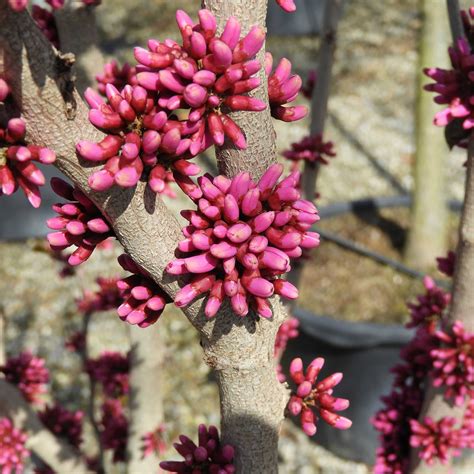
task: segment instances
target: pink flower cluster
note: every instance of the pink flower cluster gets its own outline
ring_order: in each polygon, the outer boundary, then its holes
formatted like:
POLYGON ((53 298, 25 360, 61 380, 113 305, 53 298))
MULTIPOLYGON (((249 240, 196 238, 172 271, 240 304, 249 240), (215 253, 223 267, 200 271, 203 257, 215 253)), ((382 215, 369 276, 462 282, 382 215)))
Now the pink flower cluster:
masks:
POLYGON ((424 70, 425 74, 436 82, 425 86, 425 90, 436 93, 437 95, 434 100, 436 103, 446 105, 446 108, 436 114, 434 121, 435 125, 440 126, 445 126, 456 119, 460 120, 464 129, 469 130, 474 126, 474 117, 472 104, 474 93, 474 56, 470 45, 465 38, 460 38, 455 45, 448 50, 452 68, 448 70, 440 68, 428 68, 424 70))
POLYGON ((24 461, 30 454, 25 445, 28 436, 20 430, 15 428, 10 419, 6 418, 0 418, 0 474, 13 474, 11 473, 21 474, 24 472, 24 461))
POLYGON ((82 411, 71 411, 64 408, 58 404, 51 406, 46 406, 38 415, 43 424, 55 435, 65 440, 71 445, 77 448, 82 444, 82 432, 84 415, 82 411))
POLYGON ((162 455, 164 454, 167 448, 167 444, 164 439, 164 433, 166 432, 166 428, 164 424, 160 424, 154 431, 147 433, 143 436, 143 458, 153 454, 162 455))
POLYGON ((128 435, 128 421, 124 413, 123 406, 119 400, 107 399, 102 406, 101 431, 100 437, 103 448, 112 451, 112 459, 114 463, 122 462, 126 460, 126 450, 128 435))
MULTIPOLYGON (((443 324, 442 316, 449 303, 450 295, 437 288, 431 278, 425 278, 424 283, 428 293, 418 298, 418 304, 409 304, 412 319, 406 326, 418 328, 414 338, 401 352, 402 363, 396 366, 393 371, 396 375, 392 392, 389 396, 382 398, 385 407, 376 414, 373 424, 380 433, 381 446, 377 451, 375 474, 384 474, 389 473, 404 474, 408 470, 411 447, 419 448, 419 457, 431 465, 436 459, 445 464, 452 456, 458 455, 461 449, 474 446, 474 334, 468 333, 459 321, 450 326, 443 324), (462 405, 467 402, 468 407, 461 420, 446 418, 435 420, 428 418, 419 420, 429 377, 433 380, 434 385, 443 389, 445 399, 452 401, 457 405, 462 405)), ((454 254, 447 259, 441 259, 441 266, 451 268, 454 254)))
MULTIPOLYGON (((0 195, 11 195, 21 188, 32 206, 36 208, 41 204, 41 196, 39 187, 45 184, 45 177, 39 168, 35 165, 35 161, 44 164, 50 164, 54 162, 56 158, 55 153, 47 148, 26 144, 25 139, 26 129, 26 125, 23 119, 19 118, 9 118, 6 123, 0 123, 0 195)), ((0 78, 0 102, 6 101, 9 93, 9 88, 6 82, 0 78)))
POLYGON ((175 259, 167 265, 167 272, 174 275, 193 274, 193 279, 176 294, 175 303, 178 307, 185 306, 202 294, 210 293, 204 311, 208 318, 215 316, 225 297, 229 298, 234 312, 241 317, 247 315, 250 306, 262 317, 269 318, 273 314, 268 299, 275 293, 288 298, 296 298, 299 292, 293 285, 279 277, 290 269, 290 258, 300 257, 303 248, 313 248, 319 244, 319 235, 309 230, 319 218, 316 208, 311 202, 302 199, 296 187, 299 180, 299 173, 293 173, 279 182, 283 169, 282 165, 276 164, 270 167, 256 184, 247 173, 240 173, 231 180, 221 175, 214 178, 206 175, 198 179, 199 193, 194 200, 198 206, 197 210, 182 211, 181 215, 191 223, 182 230, 185 238, 177 248, 185 257, 175 259))
POLYGON ((284 10, 287 12, 292 12, 296 11, 296 6, 294 2, 294 0, 276 0, 277 4, 284 10))
POLYGON ((111 71, 99 80, 105 84, 106 102, 89 88, 85 95, 91 108, 89 119, 95 126, 107 132, 107 136, 99 143, 82 141, 77 144, 77 151, 84 159, 106 165, 91 176, 89 183, 92 189, 99 191, 107 189, 116 184, 123 187, 135 186, 141 176, 146 176, 151 190, 161 194, 170 180, 170 170, 177 183, 185 193, 193 193, 195 186, 190 177, 200 173, 199 167, 187 161, 213 144, 222 145, 226 136, 239 148, 245 148, 245 138, 239 127, 221 110, 221 106, 232 111, 259 111, 265 108, 264 101, 244 95, 259 86, 259 79, 253 75, 260 69, 260 63, 253 58, 264 42, 265 35, 261 27, 254 27, 244 38, 240 39, 240 26, 235 18, 230 18, 221 36, 216 37, 216 20, 208 10, 200 10, 197 25, 184 11, 178 11, 176 17, 183 40, 182 45, 168 39, 161 43, 155 40, 148 41, 148 49, 135 48, 135 56, 140 64, 136 68, 136 76, 129 77, 138 85, 127 84, 120 90, 111 84, 119 72, 111 71))
POLYGON ((91 378, 102 385, 105 396, 115 398, 128 394, 129 390, 129 355, 125 356, 118 352, 104 351, 97 359, 89 359, 86 364, 86 370, 91 378))
POLYGON ((437 258, 438 270, 442 273, 443 273, 447 276, 451 277, 454 275, 456 256, 455 252, 451 251, 449 251, 446 257, 439 257, 437 258))
POLYGON ((312 136, 303 137, 300 142, 291 143, 291 149, 283 151, 283 156, 288 159, 294 162, 292 169, 296 169, 301 161, 304 161, 313 164, 319 163, 320 164, 327 164, 329 163, 328 159, 336 156, 334 149, 334 145, 332 141, 324 142, 321 135, 316 135, 312 136))
POLYGON ((460 454, 460 447, 459 432, 455 428, 457 421, 454 417, 443 417, 439 421, 435 421, 429 417, 425 417, 423 424, 414 419, 410 420, 411 433, 410 442, 410 446, 420 449, 419 457, 429 465, 433 465, 437 460, 443 464, 447 464, 451 458, 460 454))
POLYGON ((137 75, 138 82, 147 89, 159 93, 158 103, 165 109, 171 111, 181 109, 188 110, 187 119, 188 126, 198 129, 191 134, 189 148, 193 155, 204 150, 213 144, 222 145, 226 136, 239 148, 245 148, 245 139, 240 129, 221 109, 225 107, 232 111, 260 111, 266 108, 264 101, 244 95, 257 88, 261 82, 254 75, 260 68, 260 62, 253 59, 264 43, 265 33, 261 27, 253 26, 247 35, 240 39, 241 26, 234 16, 229 18, 221 35, 217 36, 217 24, 214 16, 209 10, 203 9, 198 12, 199 20, 197 24, 182 10, 177 10, 176 19, 181 33, 183 45, 179 45, 171 40, 166 40, 162 43, 152 40, 148 41, 148 50, 135 48, 135 57, 142 65, 137 75))
POLYGON ((174 446, 177 451, 184 459, 184 461, 165 461, 160 463, 160 466, 163 470, 177 473, 194 474, 232 474, 236 472, 233 462, 234 456, 234 448, 229 445, 221 445, 217 428, 214 426, 207 427, 201 423, 198 428, 198 446, 191 439, 184 435, 179 436, 180 443, 175 443, 174 446))
POLYGON ((145 328, 156 322, 161 315, 166 305, 170 300, 164 291, 148 276, 144 270, 140 267, 126 254, 122 254, 118 259, 119 263, 123 269, 134 274, 117 281, 117 287, 120 293, 123 303, 119 306, 117 311, 120 318, 130 324, 145 328))
POLYGON ((78 248, 68 257, 68 263, 73 266, 81 264, 90 257, 97 245, 114 234, 112 229, 93 202, 81 191, 58 178, 52 178, 51 186, 55 193, 70 202, 53 205, 53 209, 59 216, 47 220, 48 227, 56 232, 48 234, 47 238, 53 250, 63 250, 73 245, 78 248))
POLYGON ((31 403, 38 403, 41 395, 47 392, 45 386, 49 381, 49 372, 45 365, 44 359, 33 356, 30 352, 26 351, 21 353, 18 357, 10 357, 3 366, 0 366, 0 372, 4 374, 6 380, 16 386, 17 386, 27 401, 31 403))
POLYGON ((465 330, 464 326, 460 321, 456 321, 449 331, 443 330, 439 330, 435 333, 435 337, 439 340, 439 347, 430 351, 432 361, 433 369, 431 374, 433 378, 433 385, 436 387, 444 387, 445 391, 445 398, 454 400, 456 405, 461 406, 465 403, 466 399, 474 399, 474 334, 465 330))
POLYGON ((188 151, 191 139, 183 139, 182 135, 193 130, 196 126, 169 119, 167 113, 158 106, 154 97, 146 89, 139 85, 132 86, 128 84, 120 91, 110 83, 105 86, 108 103, 91 89, 86 90, 85 97, 91 107, 89 118, 92 124, 106 131, 106 137, 99 143, 80 141, 76 146, 78 154, 83 158, 96 164, 105 162, 104 167, 90 176, 89 185, 94 191, 103 191, 111 188, 114 184, 126 188, 135 186, 142 176, 146 176, 151 190, 156 193, 169 193, 169 169, 179 186, 184 190, 195 187, 190 177, 201 172, 198 166, 188 161, 192 156, 188 151))
POLYGON ((408 328, 416 327, 423 324, 427 324, 434 328, 445 310, 449 305, 452 296, 436 285, 433 279, 427 276, 424 276, 423 283, 426 291, 424 295, 418 295, 416 303, 408 303, 407 305, 410 312, 411 320, 407 325, 408 328))
POLYGON ((292 393, 288 406, 290 413, 295 416, 300 415, 300 418, 303 431, 309 436, 313 436, 317 429, 316 424, 317 418, 313 410, 317 411, 322 419, 335 428, 344 430, 350 428, 352 424, 351 420, 337 414, 336 412, 349 408, 349 402, 347 399, 337 398, 332 396, 334 387, 342 380, 342 373, 337 373, 333 374, 317 383, 317 378, 324 364, 324 359, 320 358, 314 359, 308 366, 305 373, 303 370, 303 361, 299 358, 295 358, 290 365, 290 374, 291 378, 297 387, 292 393))
POLYGON ((265 56, 265 71, 268 78, 268 91, 271 114, 274 118, 287 122, 291 122, 299 120, 306 116, 308 112, 307 107, 302 105, 298 106, 284 106, 295 100, 302 86, 302 81, 300 76, 296 74, 291 74, 292 65, 288 59, 282 58, 272 73, 273 59, 271 53, 267 52, 265 56))
POLYGON ((123 299, 117 286, 118 282, 118 278, 111 278, 97 277, 96 282, 99 287, 98 291, 85 290, 82 298, 77 301, 77 308, 84 314, 93 312, 106 311, 117 308, 123 301, 123 299))
POLYGON ((121 68, 116 61, 113 60, 105 64, 103 72, 95 76, 98 83, 98 92, 104 96, 106 95, 106 88, 107 84, 111 84, 120 91, 128 84, 133 86, 137 84, 136 77, 136 68, 125 62, 121 68))

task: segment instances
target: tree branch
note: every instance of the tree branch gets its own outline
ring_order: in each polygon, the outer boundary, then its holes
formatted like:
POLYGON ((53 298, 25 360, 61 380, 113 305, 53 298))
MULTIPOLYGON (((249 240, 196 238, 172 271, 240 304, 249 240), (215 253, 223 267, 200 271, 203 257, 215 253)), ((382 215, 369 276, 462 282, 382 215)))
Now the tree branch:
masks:
POLYGON ((90 472, 80 455, 70 446, 55 436, 43 426, 35 412, 16 388, 4 380, 0 380, 0 413, 5 416, 9 417, 12 421, 15 427, 27 433, 28 437, 26 447, 31 450, 53 469, 57 472, 64 473, 85 474, 90 472))

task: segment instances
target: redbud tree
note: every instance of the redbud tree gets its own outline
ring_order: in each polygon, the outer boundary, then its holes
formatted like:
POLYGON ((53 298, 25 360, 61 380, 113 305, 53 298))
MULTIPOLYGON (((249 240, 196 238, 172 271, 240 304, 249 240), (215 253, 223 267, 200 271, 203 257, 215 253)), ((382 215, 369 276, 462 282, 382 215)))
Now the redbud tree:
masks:
MULTIPOLYGON (((182 472, 278 472, 277 444, 284 415, 300 416, 303 430, 310 436, 316 433, 318 417, 338 429, 349 429, 351 421, 337 413, 349 404, 332 393, 342 377, 340 373, 318 380, 324 360, 316 359, 306 369, 298 358, 290 366, 293 391, 277 371, 278 357, 296 328, 280 298, 295 299, 299 290, 282 277, 305 250, 319 245, 319 235, 310 229, 319 218, 315 204, 301 197, 299 170, 286 174, 277 159, 272 119, 292 122, 306 115, 306 107, 291 105, 303 84, 286 59, 273 66, 271 54, 265 52, 266 0, 203 1, 201 11, 175 13, 181 41, 157 38, 134 50, 136 63, 121 69, 112 62, 98 78, 99 87, 80 94, 75 85, 74 58, 64 47, 74 41, 79 16, 100 2, 70 2, 68 15, 62 1, 47 1, 53 12, 34 5, 31 17, 25 1, 0 0, 0 94, 2 121, 0 132, 0 183, 3 196, 22 191, 33 207, 39 207, 44 177, 34 162, 55 165, 71 182, 53 178, 51 186, 61 201, 52 208, 57 215, 49 220, 48 242, 56 253, 72 248, 66 262, 72 266, 82 265, 109 237, 115 237, 125 249, 118 263, 131 275, 114 283, 100 280, 100 295, 82 301, 84 313, 115 305, 122 320, 144 331, 142 338, 135 332, 136 345, 159 329, 159 317, 168 303, 178 306, 199 333, 204 359, 214 373, 220 393, 221 433, 214 427, 199 426, 197 443, 183 435, 175 447, 185 460, 163 462, 163 470, 182 472), (181 214, 188 223, 183 229, 160 196, 174 194, 169 185, 174 181, 190 201, 181 214), (217 175, 204 174, 193 158, 214 147, 219 171, 217 175)), ((25 353, 2 368, 6 378, 19 372, 17 386, 24 398, 17 402, 25 416, 16 420, 21 426, 13 427, 8 417, 1 423, 12 442, 6 453, 10 469, 19 468, 26 454, 22 430, 32 432, 24 418, 32 419, 41 434, 41 420, 49 430, 45 442, 53 449, 31 448, 54 469, 97 470, 95 460, 86 462, 58 442, 67 438, 70 449, 80 446, 80 416, 53 405, 37 420, 25 404, 41 390, 35 368, 43 363, 25 353)), ((106 352, 98 360, 83 358, 91 382, 102 383, 105 396, 125 396, 129 393, 128 359, 106 352)), ((125 461, 126 435, 138 431, 134 424, 129 431, 119 400, 111 398, 102 406, 102 432, 96 434, 103 449, 113 449, 114 461, 125 461)), ((159 432, 144 433, 145 451, 160 449, 159 432)), ((84 353, 84 341, 80 334, 67 343, 84 353)), ((284 10, 295 11, 294 1, 277 1, 284 10)), ((138 390, 132 369, 131 391, 138 390)), ((153 405, 154 392, 142 395, 153 405)), ((128 457, 135 458, 136 454, 128 443, 128 457)), ((146 349, 137 351, 142 358, 149 359, 146 349)))

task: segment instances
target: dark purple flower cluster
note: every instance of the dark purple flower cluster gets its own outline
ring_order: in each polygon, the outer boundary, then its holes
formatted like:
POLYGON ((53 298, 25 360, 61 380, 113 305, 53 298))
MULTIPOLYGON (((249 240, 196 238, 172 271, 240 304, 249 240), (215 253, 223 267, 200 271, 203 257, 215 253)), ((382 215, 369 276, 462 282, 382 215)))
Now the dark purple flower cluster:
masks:
POLYGON ((104 394, 108 397, 116 398, 128 394, 129 390, 129 356, 125 356, 118 352, 105 351, 97 359, 89 359, 86 365, 86 369, 90 377, 95 381, 101 384, 103 388, 104 394))

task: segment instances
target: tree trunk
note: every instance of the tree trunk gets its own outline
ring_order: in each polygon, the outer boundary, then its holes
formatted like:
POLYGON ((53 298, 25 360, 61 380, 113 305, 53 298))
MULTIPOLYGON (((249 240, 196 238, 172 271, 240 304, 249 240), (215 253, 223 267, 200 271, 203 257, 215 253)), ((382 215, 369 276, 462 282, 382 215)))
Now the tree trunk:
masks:
POLYGON ((434 267, 436 257, 445 255, 447 250, 448 224, 448 212, 446 188, 446 159, 448 152, 442 128, 432 126, 433 117, 440 107, 434 103, 432 95, 424 91, 423 86, 430 81, 423 73, 423 68, 436 66, 441 67, 447 66, 448 58, 446 51, 449 40, 448 20, 445 8, 442 8, 438 0, 422 0, 423 25, 420 36, 417 87, 416 122, 416 153, 414 167, 414 184, 411 223, 404 259, 411 265, 419 269, 426 270, 434 267))
MULTIPOLYGON (((459 231, 459 241, 457 246, 455 272, 453 279, 452 301, 449 316, 447 323, 452 324, 456 321, 462 321, 467 331, 474 332, 474 137, 470 137, 468 155, 465 196, 459 231)), ((420 419, 429 416, 436 420, 446 416, 453 416, 462 420, 464 409, 453 406, 444 400, 442 390, 431 388, 427 393, 420 419)), ((446 474, 450 472, 451 466, 428 466, 417 459, 415 461, 416 452, 414 452, 413 468, 412 473, 417 474, 446 474)), ((471 473, 473 468, 470 460, 471 473)))
POLYGON ((164 348, 160 328, 155 326, 146 329, 130 326, 131 348, 130 397, 130 419, 127 449, 128 454, 127 467, 129 473, 152 474, 156 473, 158 462, 157 454, 151 454, 146 457, 143 456, 143 435, 156 430, 163 421, 164 417, 163 413, 162 374, 162 368, 164 357, 164 348))

